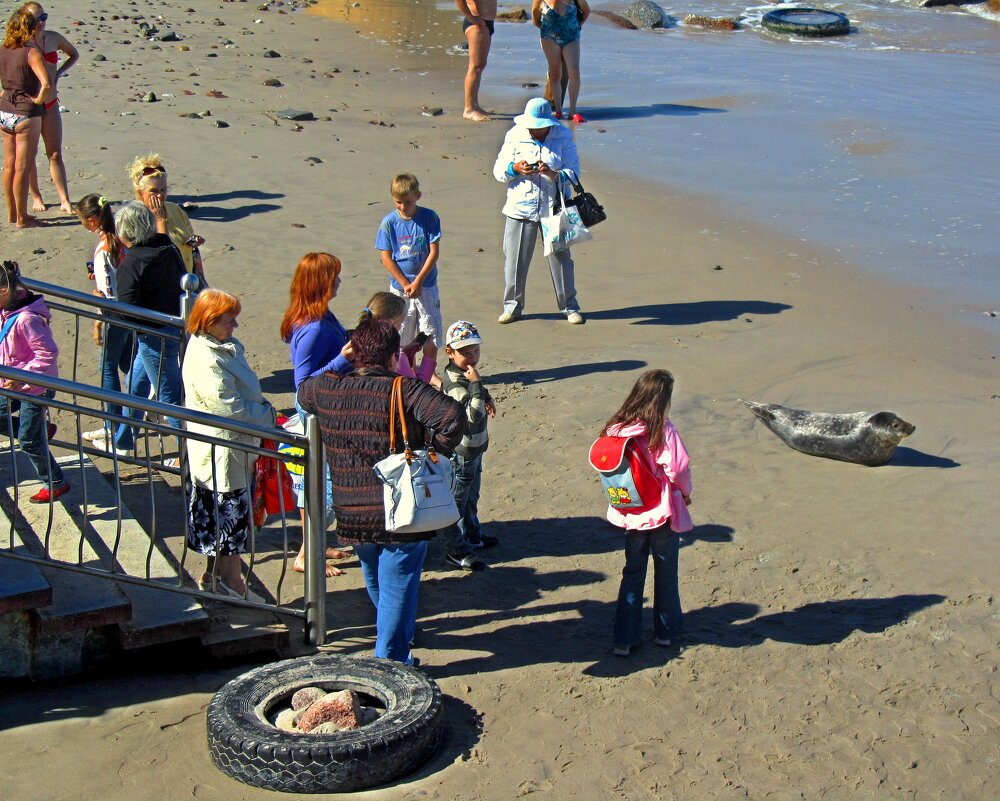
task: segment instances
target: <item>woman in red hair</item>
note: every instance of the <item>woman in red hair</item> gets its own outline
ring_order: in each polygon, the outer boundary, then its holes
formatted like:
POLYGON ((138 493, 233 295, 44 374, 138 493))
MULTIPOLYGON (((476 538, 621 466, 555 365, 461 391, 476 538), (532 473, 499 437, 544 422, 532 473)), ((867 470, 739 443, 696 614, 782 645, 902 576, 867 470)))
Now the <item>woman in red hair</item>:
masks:
MULTIPOLYGON (((335 255, 322 252, 311 252, 302 257, 293 276, 289 294, 290 300, 280 327, 281 339, 289 344, 296 394, 304 379, 332 370, 332 363, 347 342, 347 332, 330 310, 329 303, 337 294, 340 284, 341 263, 335 255)), ((304 573, 304 541, 293 563, 293 570, 304 573)), ((345 558, 347 553, 328 547, 326 553, 328 558, 345 558)), ((332 489, 327 478, 327 511, 332 510, 332 489)), ((326 565, 326 577, 343 574, 338 568, 326 565)), ((297 503, 301 509, 304 505, 304 497, 301 493, 297 503)), ((296 400, 296 405, 301 417, 305 415, 296 400)), ((303 512, 303 532, 305 527, 303 512)))
MULTIPOLYGON (((207 569, 198 582, 202 589, 259 601, 264 599, 248 591, 242 573, 240 554, 244 552, 249 538, 251 514, 250 491, 254 457, 246 451, 218 446, 192 438, 186 441, 192 485, 189 507, 188 546, 209 558, 207 569)), ((243 345, 233 335, 242 306, 237 298, 218 289, 206 289, 199 294, 187 322, 188 339, 182 371, 187 408, 255 425, 273 426, 276 411, 263 395, 258 378, 246 360, 243 345)), ((223 429, 188 422, 186 430, 249 445, 259 445, 259 440, 223 429)))

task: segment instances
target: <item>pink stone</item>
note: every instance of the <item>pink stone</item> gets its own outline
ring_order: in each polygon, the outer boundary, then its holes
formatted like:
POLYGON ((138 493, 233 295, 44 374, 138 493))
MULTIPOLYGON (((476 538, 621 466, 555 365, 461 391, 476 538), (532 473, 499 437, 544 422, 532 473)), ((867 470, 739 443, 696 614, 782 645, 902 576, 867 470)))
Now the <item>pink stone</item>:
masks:
POLYGON ((294 693, 291 699, 291 708, 297 711, 308 707, 317 700, 327 694, 322 688, 310 686, 300 689, 294 693))
POLYGON ((299 721, 299 731, 309 732, 322 723, 331 721, 337 725, 339 729, 356 729, 361 725, 360 720, 361 715, 360 704, 356 693, 350 690, 345 690, 335 693, 327 694, 310 705, 299 721))

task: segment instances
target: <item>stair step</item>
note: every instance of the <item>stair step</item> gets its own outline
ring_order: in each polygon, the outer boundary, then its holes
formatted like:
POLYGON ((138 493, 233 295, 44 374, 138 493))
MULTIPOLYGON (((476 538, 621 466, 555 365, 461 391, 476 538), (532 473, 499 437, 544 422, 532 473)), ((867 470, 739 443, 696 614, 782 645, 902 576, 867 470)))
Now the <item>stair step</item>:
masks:
POLYGON ((201 637, 202 644, 211 655, 217 658, 226 658, 251 654, 266 650, 279 650, 287 647, 289 643, 289 631, 278 616, 267 612, 224 604, 210 603, 209 607, 211 623, 210 631, 201 637))
MULTIPOLYGON (((148 560, 149 578, 177 586, 178 580, 176 569, 157 546, 151 547, 150 536, 135 519, 116 491, 89 458, 84 457, 82 470, 78 454, 57 458, 72 489, 52 506, 52 524, 48 547, 50 557, 60 561, 112 570, 132 576, 146 577, 148 560), (88 508, 83 508, 85 488, 88 508), (84 531, 82 548, 80 531, 84 531)), ((134 648, 176 640, 196 638, 209 631, 208 616, 195 597, 120 582, 118 589, 131 603, 131 619, 119 623, 122 648, 134 648)), ((21 504, 21 512, 35 533, 35 540, 25 543, 33 553, 42 553, 45 534, 48 525, 49 505, 21 504)), ((31 466, 24 454, 16 451, 19 477, 34 476, 31 466)), ((22 481, 19 493, 31 493, 38 486, 37 481, 22 481)), ((116 584, 110 578, 102 580, 112 586, 116 584)))
POLYGON ((95 628, 129 621, 133 613, 129 600, 115 584, 109 580, 53 567, 41 567, 41 572, 53 588, 52 603, 34 611, 39 626, 49 633, 65 632, 82 628, 95 628))
MULTIPOLYGON (((0 551, 0 615, 11 612, 25 611, 50 604, 52 599, 52 588, 36 565, 18 560, 3 557, 3 551, 0 551)), ((0 510, 0 526, 6 519, 4 513, 0 510)), ((7 545, 6 535, 2 536, 7 545)))

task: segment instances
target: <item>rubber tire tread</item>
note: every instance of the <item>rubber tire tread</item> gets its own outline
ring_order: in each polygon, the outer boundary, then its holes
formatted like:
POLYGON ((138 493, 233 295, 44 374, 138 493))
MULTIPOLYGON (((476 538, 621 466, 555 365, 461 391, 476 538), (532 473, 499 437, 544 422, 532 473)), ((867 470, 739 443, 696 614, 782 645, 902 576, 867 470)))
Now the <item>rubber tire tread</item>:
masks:
POLYGON ((762 26, 773 32, 810 37, 821 37, 843 35, 850 33, 850 22, 846 16, 837 12, 821 9, 800 7, 796 8, 775 9, 764 14, 761 21, 762 26), (796 16, 804 13, 829 15, 831 19, 827 22, 815 23, 806 23, 794 21, 796 16))
POLYGON ((207 736, 211 759, 220 771, 241 782, 255 787, 291 793, 349 792, 385 784, 412 772, 431 758, 438 746, 443 722, 443 710, 440 689, 431 679, 418 670, 390 660, 329 655, 318 655, 261 666, 230 681, 215 694, 207 710, 207 736), (295 690, 308 686, 320 686, 326 689, 351 689, 370 695, 385 705, 385 712, 378 719, 355 730, 321 735, 285 732, 274 727, 262 717, 265 711, 288 701, 295 690))

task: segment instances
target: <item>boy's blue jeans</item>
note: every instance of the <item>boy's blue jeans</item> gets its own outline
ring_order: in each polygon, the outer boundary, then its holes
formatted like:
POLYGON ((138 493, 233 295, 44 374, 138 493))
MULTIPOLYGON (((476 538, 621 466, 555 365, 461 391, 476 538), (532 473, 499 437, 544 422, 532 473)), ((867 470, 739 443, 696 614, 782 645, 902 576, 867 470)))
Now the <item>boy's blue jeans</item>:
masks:
POLYGON ((640 641, 644 589, 648 560, 651 553, 654 565, 654 638, 659 639, 672 639, 680 635, 682 626, 682 614, 679 594, 678 573, 679 538, 666 524, 656 529, 625 532, 625 562, 618 598, 614 627, 614 647, 635 647, 640 641))
MULTIPOLYGON (((16 427, 17 432, 16 437, 20 445, 21 450, 27 454, 39 478, 45 486, 49 487, 51 477, 51 489, 59 489, 64 483, 64 477, 60 467, 53 459, 48 448, 47 420, 43 406, 25 401, 13 400, 0 394, 0 433, 8 435, 10 430, 16 427), (11 423, 8 427, 8 407, 12 413, 19 410, 19 415, 10 417, 11 423)), ((41 397, 52 398, 55 394, 53 390, 46 390, 41 397)))
MULTIPOLYGON (((179 361, 179 342, 152 335, 138 334, 137 338, 137 351, 128 379, 127 387, 130 394, 143 398, 148 397, 151 386, 156 388, 158 402, 179 405, 182 397, 182 382, 179 361)), ((133 426, 119 425, 115 440, 115 446, 121 449, 132 449, 135 445, 133 426)), ((145 413, 138 409, 128 409, 127 416, 139 419, 145 413)), ((173 428, 181 428, 180 420, 167 416, 166 423, 173 428)))
POLYGON ((413 662, 409 646, 415 634, 420 578, 427 551, 427 541, 414 543, 390 544, 363 543, 355 545, 355 553, 359 559, 369 596, 376 609, 376 636, 375 657, 395 660, 410 666, 413 662))
POLYGON ((481 541, 481 528, 478 516, 478 503, 481 488, 483 453, 469 459, 456 454, 451 457, 454 476, 453 493, 460 517, 449 531, 452 551, 465 555, 471 551, 471 545, 481 541))

